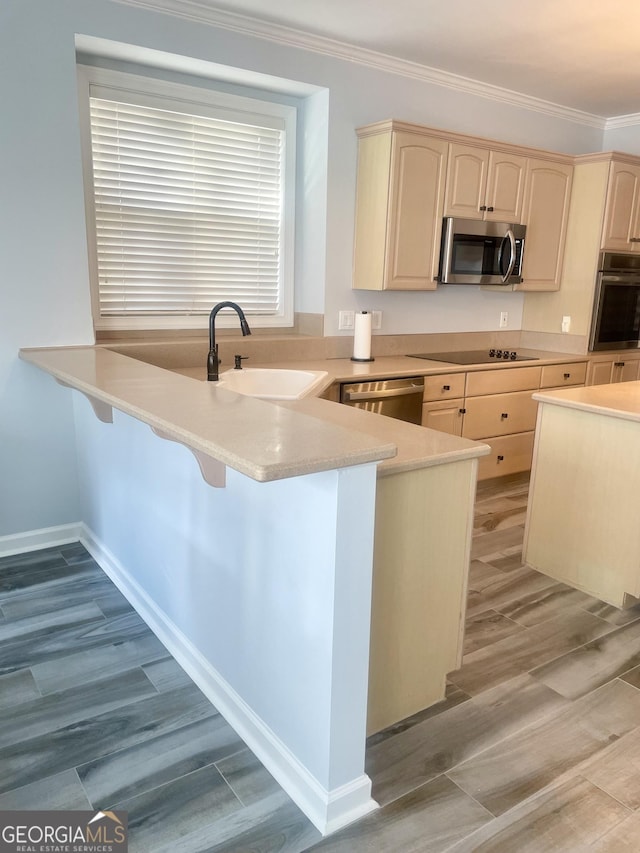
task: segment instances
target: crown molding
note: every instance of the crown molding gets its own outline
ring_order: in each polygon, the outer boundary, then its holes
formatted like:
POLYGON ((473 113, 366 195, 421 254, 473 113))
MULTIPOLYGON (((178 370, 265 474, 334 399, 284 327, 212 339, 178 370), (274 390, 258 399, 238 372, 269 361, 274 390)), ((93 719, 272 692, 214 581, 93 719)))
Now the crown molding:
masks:
POLYGON ((605 123, 605 131, 616 129, 640 125, 640 113, 635 113, 608 118, 605 123))
POLYGON ((286 26, 270 23, 251 17, 218 9, 201 0, 111 0, 117 3, 171 15, 199 23, 205 24, 351 62, 481 97, 603 130, 613 120, 565 106, 410 61, 401 59, 319 35, 314 35, 286 26))

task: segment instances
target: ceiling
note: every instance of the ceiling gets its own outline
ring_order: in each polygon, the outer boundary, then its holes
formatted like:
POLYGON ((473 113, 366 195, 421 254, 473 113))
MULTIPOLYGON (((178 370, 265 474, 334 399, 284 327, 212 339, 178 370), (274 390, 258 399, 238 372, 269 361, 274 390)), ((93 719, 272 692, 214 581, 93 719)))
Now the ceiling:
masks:
MULTIPOLYGON (((199 0, 174 0, 174 8, 182 3, 257 19, 277 26, 264 32, 278 35, 277 27, 284 27, 343 43, 335 46, 341 55, 345 44, 485 83, 605 118, 640 113, 640 3, 635 0, 612 0, 590 3, 583 0, 518 0, 511 4, 498 0, 330 0, 199 0)), ((331 53, 331 44, 325 42, 322 48, 331 53)), ((289 33, 289 41, 296 42, 296 33, 289 33)))

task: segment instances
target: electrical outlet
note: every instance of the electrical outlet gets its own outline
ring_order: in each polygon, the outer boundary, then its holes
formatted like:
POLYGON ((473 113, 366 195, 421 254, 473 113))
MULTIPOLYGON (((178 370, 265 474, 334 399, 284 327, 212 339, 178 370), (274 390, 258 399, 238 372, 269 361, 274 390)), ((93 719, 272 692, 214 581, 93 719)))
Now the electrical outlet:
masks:
POLYGON ((380 330, 382 326, 382 310, 372 310, 372 330, 380 330))
POLYGON ((571 317, 568 315, 564 315, 562 319, 561 329, 562 333, 569 333, 571 324, 571 317))
POLYGON ((355 311, 339 311, 338 330, 353 330, 355 323, 355 311))
POLYGON ((500 314, 500 318, 499 325, 500 328, 506 328, 508 325, 508 312, 503 310, 500 314))

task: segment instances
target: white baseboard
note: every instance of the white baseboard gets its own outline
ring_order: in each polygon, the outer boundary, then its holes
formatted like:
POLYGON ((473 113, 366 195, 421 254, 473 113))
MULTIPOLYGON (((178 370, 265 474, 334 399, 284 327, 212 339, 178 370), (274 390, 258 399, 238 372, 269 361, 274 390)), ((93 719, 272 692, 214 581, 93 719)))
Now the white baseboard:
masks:
POLYGON ((327 791, 273 732, 157 605, 125 568, 85 525, 81 525, 80 541, 140 615, 176 660, 319 831, 326 836, 378 808, 378 804, 371 798, 371 779, 365 774, 338 788, 327 791))
POLYGON ((10 535, 0 536, 0 557, 3 557, 76 542, 80 539, 83 528, 79 522, 40 529, 10 535))

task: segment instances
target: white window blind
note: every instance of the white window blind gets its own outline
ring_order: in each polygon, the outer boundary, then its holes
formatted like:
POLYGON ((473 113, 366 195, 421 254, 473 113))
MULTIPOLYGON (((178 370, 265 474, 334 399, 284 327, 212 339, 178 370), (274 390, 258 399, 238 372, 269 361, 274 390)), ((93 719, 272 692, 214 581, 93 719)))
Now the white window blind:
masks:
POLYGON ((208 315, 215 303, 229 298, 239 303, 248 315, 268 317, 283 314, 284 164, 285 125, 272 120, 269 127, 99 97, 89 97, 97 285, 98 321, 120 318, 208 315))

